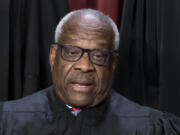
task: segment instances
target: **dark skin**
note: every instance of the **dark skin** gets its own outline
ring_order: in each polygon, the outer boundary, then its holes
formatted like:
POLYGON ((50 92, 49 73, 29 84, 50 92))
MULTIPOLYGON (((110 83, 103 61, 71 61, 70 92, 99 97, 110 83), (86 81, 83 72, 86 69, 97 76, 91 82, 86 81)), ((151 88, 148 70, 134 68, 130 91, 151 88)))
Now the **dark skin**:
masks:
MULTIPOLYGON (((100 103, 108 96, 111 89, 112 82, 113 78, 113 74, 116 67, 117 61, 117 57, 113 56, 110 62, 107 66, 99 66, 91 63, 88 57, 88 55, 86 52, 77 62, 72 62, 66 61, 61 58, 60 52, 60 48, 56 45, 52 45, 50 49, 50 56, 49 58, 52 74, 53 83, 58 96, 64 103, 74 107, 85 108, 91 107, 96 105, 100 103)), ((104 49, 113 50, 113 44, 112 46, 113 38, 113 33, 112 29, 109 24, 106 23, 99 18, 95 17, 92 15, 87 14, 82 16, 78 15, 72 17, 65 23, 63 27, 63 31, 59 39, 59 43, 64 44, 68 44, 79 47, 87 49, 104 49)))

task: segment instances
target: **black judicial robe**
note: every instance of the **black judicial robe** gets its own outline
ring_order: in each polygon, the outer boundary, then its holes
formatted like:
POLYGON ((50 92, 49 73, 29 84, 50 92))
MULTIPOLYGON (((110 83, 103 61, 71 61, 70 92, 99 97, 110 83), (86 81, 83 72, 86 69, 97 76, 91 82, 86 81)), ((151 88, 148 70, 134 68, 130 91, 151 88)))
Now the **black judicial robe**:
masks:
POLYGON ((57 96, 54 91, 53 87, 48 88, 34 94, 15 101, 4 102, 0 104, 0 135, 180 135, 180 119, 173 115, 168 114, 157 111, 148 107, 144 107, 137 104, 116 93, 115 91, 112 91, 109 97, 102 103, 94 107, 81 111, 79 115, 75 117, 61 100, 57 96))

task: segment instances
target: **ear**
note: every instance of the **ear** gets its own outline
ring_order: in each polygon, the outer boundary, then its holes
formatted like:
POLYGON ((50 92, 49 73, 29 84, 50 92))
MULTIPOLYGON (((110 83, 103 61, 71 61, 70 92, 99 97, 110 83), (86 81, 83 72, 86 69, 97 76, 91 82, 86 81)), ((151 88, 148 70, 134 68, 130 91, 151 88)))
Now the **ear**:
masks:
POLYGON ((51 45, 50 47, 49 60, 50 65, 51 69, 51 73, 53 70, 55 61, 56 55, 57 46, 55 45, 51 45))
POLYGON ((119 58, 119 54, 116 54, 114 55, 113 56, 112 66, 114 72, 116 68, 118 63, 119 58))

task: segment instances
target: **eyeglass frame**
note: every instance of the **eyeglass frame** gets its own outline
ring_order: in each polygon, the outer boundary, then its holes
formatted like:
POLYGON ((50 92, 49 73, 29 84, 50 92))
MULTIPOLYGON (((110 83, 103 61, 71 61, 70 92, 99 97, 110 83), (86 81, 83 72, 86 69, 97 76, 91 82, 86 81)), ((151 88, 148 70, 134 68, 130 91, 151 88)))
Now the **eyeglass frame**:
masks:
POLYGON ((61 51, 61 57, 66 61, 75 62, 81 59, 81 57, 84 55, 85 51, 88 55, 88 57, 91 63, 99 66, 107 66, 110 60, 109 60, 112 55, 115 55, 117 58, 119 55, 118 50, 112 50, 110 51, 106 49, 87 49, 72 45, 68 44, 61 44, 56 42, 56 43, 53 44, 56 45, 59 47, 60 47, 61 51), (62 55, 62 48, 66 46, 70 46, 78 48, 82 50, 81 54, 77 60, 69 60, 65 59, 62 55), (101 64, 94 63, 90 55, 90 53, 93 51, 97 51, 95 50, 104 51, 108 54, 108 57, 106 61, 103 65, 101 64))

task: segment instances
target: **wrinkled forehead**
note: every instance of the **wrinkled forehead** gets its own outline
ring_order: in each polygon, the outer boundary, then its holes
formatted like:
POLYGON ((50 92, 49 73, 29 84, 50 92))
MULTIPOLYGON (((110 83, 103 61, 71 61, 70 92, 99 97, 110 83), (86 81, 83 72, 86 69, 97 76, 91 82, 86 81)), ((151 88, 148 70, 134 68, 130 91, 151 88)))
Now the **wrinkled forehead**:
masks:
POLYGON ((95 16, 96 15, 88 14, 83 15, 77 14, 79 15, 74 15, 69 19, 67 21, 62 27, 62 32, 60 36, 60 41, 65 41, 65 40, 70 38, 71 39, 75 37, 81 37, 81 39, 93 40, 95 39, 99 41, 103 42, 107 44, 111 44, 112 46, 113 41, 114 33, 112 28, 110 24, 105 21, 106 20, 101 17, 95 16))

